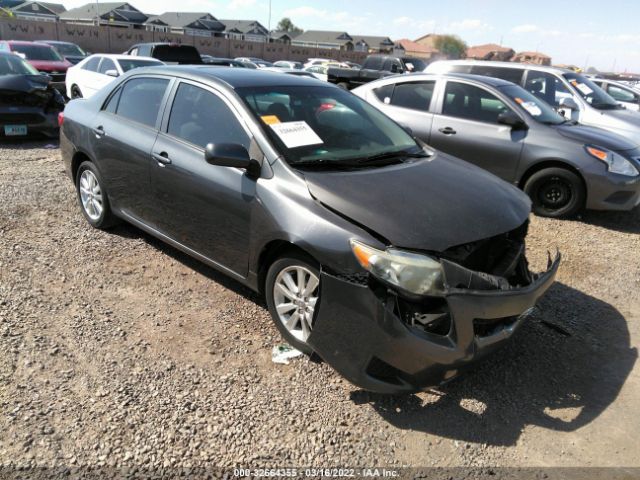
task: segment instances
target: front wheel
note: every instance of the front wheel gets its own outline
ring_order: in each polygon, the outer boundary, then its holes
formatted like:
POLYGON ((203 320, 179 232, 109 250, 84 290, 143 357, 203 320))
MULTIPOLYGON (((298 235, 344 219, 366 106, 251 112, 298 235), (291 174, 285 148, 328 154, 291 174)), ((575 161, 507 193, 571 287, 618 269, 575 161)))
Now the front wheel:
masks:
POLYGON ((71 98, 74 99, 83 98, 82 92, 81 91, 77 85, 73 85, 71 89, 71 98))
POLYGON ((541 170, 533 174, 525 183, 524 190, 532 200, 534 213, 539 216, 555 218, 571 217, 577 214, 584 206, 586 194, 583 182, 577 174, 567 169, 554 167, 541 170))
POLYGON ((276 326, 285 340, 297 349, 309 355, 314 352, 307 342, 312 330, 315 317, 315 310, 320 294, 320 274, 312 259, 304 255, 298 254, 291 254, 274 262, 269 269, 266 277, 265 292, 268 308, 276 326))

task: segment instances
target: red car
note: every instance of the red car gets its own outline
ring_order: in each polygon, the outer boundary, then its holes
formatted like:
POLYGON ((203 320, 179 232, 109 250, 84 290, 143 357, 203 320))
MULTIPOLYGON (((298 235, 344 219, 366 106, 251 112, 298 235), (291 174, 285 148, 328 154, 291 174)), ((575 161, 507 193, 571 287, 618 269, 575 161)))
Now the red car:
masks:
POLYGON ((65 86, 66 70, 73 65, 61 56, 55 48, 45 43, 26 41, 11 41, 0 41, 0 51, 12 52, 18 54, 39 71, 47 74, 52 77, 51 85, 62 92, 65 92, 65 86))

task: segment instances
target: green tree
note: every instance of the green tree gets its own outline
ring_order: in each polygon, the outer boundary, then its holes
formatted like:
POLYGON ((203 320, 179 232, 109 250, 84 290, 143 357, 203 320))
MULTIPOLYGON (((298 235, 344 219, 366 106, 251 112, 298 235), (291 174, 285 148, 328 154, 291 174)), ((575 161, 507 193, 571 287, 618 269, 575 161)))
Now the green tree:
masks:
POLYGON ((467 49, 467 45, 460 37, 453 35, 440 35, 435 39, 434 44, 435 48, 445 55, 450 59, 457 59, 464 58, 467 49))
POLYGON ((293 23, 290 18, 284 16, 277 25, 276 30, 281 31, 299 34, 303 32, 303 30, 295 25, 293 23))
POLYGON ((13 12, 7 8, 0 8, 0 17, 9 18, 13 18, 14 16, 13 12))

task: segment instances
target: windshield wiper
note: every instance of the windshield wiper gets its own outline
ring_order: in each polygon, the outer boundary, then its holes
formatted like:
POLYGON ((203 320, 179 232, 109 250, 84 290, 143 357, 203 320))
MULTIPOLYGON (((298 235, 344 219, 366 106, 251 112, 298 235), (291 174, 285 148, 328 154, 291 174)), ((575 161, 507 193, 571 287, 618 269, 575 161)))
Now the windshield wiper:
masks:
POLYGON ((360 164, 352 161, 348 161, 333 159, 318 159, 314 160, 302 160, 288 163, 293 167, 296 168, 300 167, 318 169, 333 169, 337 170, 342 169, 357 168, 360 164))
POLYGON ((377 163, 382 161, 386 161, 395 159, 406 158, 426 158, 430 156, 429 154, 424 151, 418 152, 410 152, 403 150, 398 151, 389 151, 376 154, 367 157, 361 158, 357 160, 358 163, 363 164, 377 163))

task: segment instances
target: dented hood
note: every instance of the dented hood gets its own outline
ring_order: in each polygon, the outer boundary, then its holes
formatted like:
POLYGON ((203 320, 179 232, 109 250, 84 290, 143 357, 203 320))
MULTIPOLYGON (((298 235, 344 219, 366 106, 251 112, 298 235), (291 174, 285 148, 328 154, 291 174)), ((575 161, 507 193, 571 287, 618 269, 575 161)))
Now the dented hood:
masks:
POLYGON ((304 171, 304 175, 311 195, 327 207, 384 237, 394 246, 410 249, 436 251, 443 251, 451 247, 491 237, 517 228, 527 219, 531 206, 530 201, 524 193, 493 175, 468 163, 438 152, 434 157, 416 162, 352 171, 304 171))
POLYGON ((43 91, 47 89, 50 82, 50 77, 43 75, 4 75, 0 77, 0 90, 13 91, 28 93, 39 90, 43 91))

